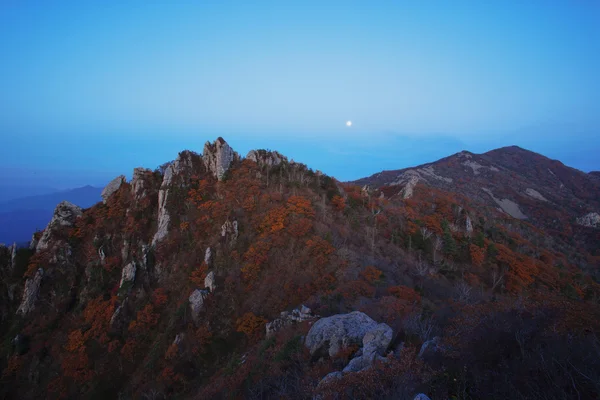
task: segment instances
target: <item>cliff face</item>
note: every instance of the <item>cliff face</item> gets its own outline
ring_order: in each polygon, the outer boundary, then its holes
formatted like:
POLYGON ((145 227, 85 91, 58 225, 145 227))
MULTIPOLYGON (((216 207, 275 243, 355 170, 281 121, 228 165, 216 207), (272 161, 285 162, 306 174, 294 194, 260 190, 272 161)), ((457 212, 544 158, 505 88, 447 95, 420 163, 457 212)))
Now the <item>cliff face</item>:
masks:
POLYGON ((2 398, 115 398, 120 397, 247 398, 309 398, 350 393, 359 398, 403 398, 424 391, 445 399, 456 394, 454 376, 467 381, 473 397, 532 396, 547 387, 559 387, 566 399, 573 393, 573 378, 580 393, 595 395, 593 385, 574 370, 558 370, 551 365, 531 364, 527 349, 537 348, 543 356, 591 377, 599 367, 597 357, 590 361, 589 354, 595 348, 587 332, 600 332, 598 256, 594 217, 576 218, 593 212, 595 194, 582 195, 567 180, 586 179, 551 162, 549 167, 573 198, 567 202, 561 188, 534 182, 554 178, 538 166, 520 162, 521 150, 477 156, 465 153, 398 173, 379 189, 375 178, 360 186, 344 184, 275 153, 254 149, 244 160, 221 138, 204 146, 202 155, 187 150, 155 171, 136 167, 131 183, 118 176, 104 190, 103 201, 85 210, 68 203, 59 203, 47 228, 33 239, 31 249, 0 246, 0 361, 2 398), (570 241, 540 223, 563 214, 536 215, 551 206, 570 215, 562 223, 574 233, 570 241), (499 374, 515 386, 507 388, 492 384, 499 374), (512 366, 498 372, 496 365, 512 366), (466 175, 478 183, 464 182, 466 175), (555 385, 546 385, 549 375, 555 385), (508 192, 508 180, 515 184, 508 192))

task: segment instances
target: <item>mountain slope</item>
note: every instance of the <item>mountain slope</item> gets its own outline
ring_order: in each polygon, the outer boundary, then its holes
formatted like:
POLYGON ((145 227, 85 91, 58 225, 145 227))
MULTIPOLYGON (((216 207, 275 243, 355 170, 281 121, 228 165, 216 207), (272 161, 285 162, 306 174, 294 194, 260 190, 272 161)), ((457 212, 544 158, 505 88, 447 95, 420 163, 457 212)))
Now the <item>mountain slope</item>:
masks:
MULTIPOLYGON (((452 156, 401 178, 415 181, 409 191, 403 182, 372 190, 342 183, 273 152, 257 150, 242 158, 221 138, 204 146, 202 155, 188 150, 155 171, 137 168, 130 183, 119 177, 106 188, 106 200, 84 210, 68 202, 59 203, 46 229, 35 237, 30 250, 0 247, 0 363, 1 374, 0 397, 7 398, 310 398, 411 398, 424 390, 432 399, 468 396, 475 398, 594 398, 599 394, 600 360, 599 254, 591 251, 598 230, 566 221, 580 239, 568 241, 558 233, 506 215, 484 195, 469 197, 473 184, 455 185, 464 172, 459 160, 495 195, 508 183, 482 180, 483 174, 499 172, 508 176, 516 167, 494 153, 485 157, 452 156)), ((516 181, 530 186, 534 170, 526 169, 516 181)), ((573 199, 593 208, 593 200, 573 199)))
POLYGON ((423 184, 461 194, 476 202, 496 207, 512 217, 528 221, 547 230, 564 233, 565 238, 572 235, 571 225, 577 218, 600 210, 600 183, 583 172, 568 167, 559 162, 515 146, 495 150, 482 154, 474 154, 464 151, 438 161, 409 169, 382 172, 356 181, 353 183, 379 188, 384 186, 387 194, 408 198, 415 184, 423 184))

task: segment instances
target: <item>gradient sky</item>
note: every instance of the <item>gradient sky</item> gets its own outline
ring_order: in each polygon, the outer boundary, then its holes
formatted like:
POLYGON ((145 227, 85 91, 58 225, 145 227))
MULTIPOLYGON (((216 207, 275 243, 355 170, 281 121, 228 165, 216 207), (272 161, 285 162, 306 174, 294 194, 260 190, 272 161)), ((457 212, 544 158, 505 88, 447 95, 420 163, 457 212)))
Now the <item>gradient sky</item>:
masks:
POLYGON ((129 175, 135 166, 154 167, 173 158, 183 149, 202 151, 203 142, 222 136, 242 155, 252 148, 277 149, 289 157, 344 180, 354 179, 386 169, 395 169, 431 161, 464 149, 477 152, 515 144, 544 154, 585 171, 600 169, 600 2, 596 1, 360 1, 118 1, 47 1, 1 0, 0 5, 0 166, 4 172, 0 185, 39 184, 61 188, 91 184, 100 185, 119 173, 129 175), (354 121, 351 129, 345 126, 346 119, 354 121))

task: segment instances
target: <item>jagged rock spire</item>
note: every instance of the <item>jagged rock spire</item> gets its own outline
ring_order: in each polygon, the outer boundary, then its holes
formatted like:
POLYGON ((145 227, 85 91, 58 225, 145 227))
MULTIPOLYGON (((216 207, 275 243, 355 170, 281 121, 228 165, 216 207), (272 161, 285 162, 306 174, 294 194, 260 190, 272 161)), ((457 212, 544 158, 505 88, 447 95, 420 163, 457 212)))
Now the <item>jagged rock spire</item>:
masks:
POLYGON ((208 142, 204 145, 204 149, 202 158, 206 169, 212 173, 219 181, 222 180, 225 174, 233 161, 239 159, 239 155, 235 152, 223 138, 219 137, 216 141, 212 143, 208 142))

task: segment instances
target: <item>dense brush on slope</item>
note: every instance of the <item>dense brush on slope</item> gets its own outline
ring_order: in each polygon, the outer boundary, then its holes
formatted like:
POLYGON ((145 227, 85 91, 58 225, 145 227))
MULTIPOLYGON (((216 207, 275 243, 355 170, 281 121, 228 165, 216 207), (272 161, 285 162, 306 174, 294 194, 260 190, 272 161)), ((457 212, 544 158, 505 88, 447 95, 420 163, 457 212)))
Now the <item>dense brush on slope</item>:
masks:
MULTIPOLYGON (((0 248, 1 298, 1 397, 10 398, 310 398, 318 393, 325 398, 407 398, 422 390, 436 398, 592 398, 600 393, 600 343, 598 339, 600 286, 592 276, 598 269, 598 253, 589 252, 527 221, 509 217, 491 205, 475 201, 457 191, 416 183, 405 199, 394 185, 375 190, 341 183, 273 152, 253 151, 243 160, 221 139, 206 146, 203 156, 187 151, 155 171, 136 169, 132 181, 113 184, 105 201, 83 211, 80 217, 57 213, 43 235, 34 238, 32 250, 0 248), (350 345, 333 357, 311 357, 302 341, 315 318, 359 310, 394 329, 388 360, 334 380, 320 381, 330 372, 342 369, 360 349, 350 345), (285 326, 265 337, 265 324, 302 305, 309 306, 316 317, 285 326), (419 354, 422 344, 439 335, 439 351, 419 354)), ((597 232, 589 229, 580 234, 592 243, 597 232)))

